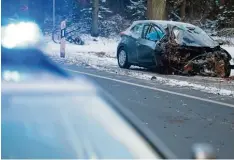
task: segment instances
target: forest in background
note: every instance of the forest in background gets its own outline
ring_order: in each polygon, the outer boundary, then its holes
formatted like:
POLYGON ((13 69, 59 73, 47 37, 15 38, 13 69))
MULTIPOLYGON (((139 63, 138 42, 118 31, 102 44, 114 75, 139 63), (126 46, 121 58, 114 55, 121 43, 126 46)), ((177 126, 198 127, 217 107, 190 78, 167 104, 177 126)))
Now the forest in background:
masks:
MULTIPOLYGON (((79 27, 81 33, 90 33, 92 26, 92 14, 93 2, 99 1, 98 8, 99 9, 98 16, 98 29, 101 36, 108 36, 116 34, 120 32, 128 26, 135 20, 150 19, 158 19, 180 21, 188 22, 199 26, 208 31, 213 33, 220 30, 234 28, 234 0, 56 0, 56 21, 58 25, 65 16, 68 20, 68 25, 71 25, 75 27, 79 27)), ((44 27, 51 30, 52 22, 52 8, 53 0, 25 0, 28 1, 30 10, 37 16, 44 20, 44 27)), ((9 0, 2 3, 2 8, 10 8, 6 6, 17 7, 15 1, 17 0, 9 0)), ((11 12, 15 9, 2 9, 2 12, 11 12)), ((232 31, 231 34, 234 34, 232 31)))
MULTIPOLYGON (((208 31, 213 33, 219 30, 230 28, 234 28, 234 0, 99 0, 99 28, 100 34, 106 36, 118 33, 130 25, 132 21, 146 19, 158 19, 180 21, 188 22, 199 26, 208 31)), ((78 25, 85 31, 90 31, 92 22, 92 3, 98 0, 60 0, 60 5, 57 4, 57 13, 69 17, 69 21, 78 25)), ((234 35, 233 31, 230 33, 234 35)))

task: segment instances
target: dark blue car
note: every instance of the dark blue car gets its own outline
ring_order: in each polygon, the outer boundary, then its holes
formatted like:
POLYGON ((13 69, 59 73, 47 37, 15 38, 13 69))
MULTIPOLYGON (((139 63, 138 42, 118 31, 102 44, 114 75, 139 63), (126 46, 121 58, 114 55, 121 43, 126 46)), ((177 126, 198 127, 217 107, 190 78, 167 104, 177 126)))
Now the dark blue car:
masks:
POLYGON ((135 65, 148 68, 155 68, 162 73, 175 73, 196 74, 210 76, 225 77, 229 77, 231 71, 234 67, 230 65, 231 56, 226 50, 222 49, 219 43, 214 40, 201 29, 191 24, 179 22, 169 21, 147 20, 134 22, 127 30, 121 33, 121 40, 117 49, 117 56, 119 67, 124 68, 130 68, 131 65, 135 65))

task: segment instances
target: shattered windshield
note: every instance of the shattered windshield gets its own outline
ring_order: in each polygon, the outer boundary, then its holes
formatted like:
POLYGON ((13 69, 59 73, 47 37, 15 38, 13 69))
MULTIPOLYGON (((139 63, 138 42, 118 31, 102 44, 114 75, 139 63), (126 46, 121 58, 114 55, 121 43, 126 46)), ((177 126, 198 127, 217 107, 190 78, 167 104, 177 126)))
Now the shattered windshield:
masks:
POLYGON ((175 37, 176 42, 181 45, 185 46, 206 47, 214 47, 218 46, 218 43, 216 42, 207 34, 201 29, 197 27, 185 27, 183 28, 175 27, 173 31, 173 33, 175 37))

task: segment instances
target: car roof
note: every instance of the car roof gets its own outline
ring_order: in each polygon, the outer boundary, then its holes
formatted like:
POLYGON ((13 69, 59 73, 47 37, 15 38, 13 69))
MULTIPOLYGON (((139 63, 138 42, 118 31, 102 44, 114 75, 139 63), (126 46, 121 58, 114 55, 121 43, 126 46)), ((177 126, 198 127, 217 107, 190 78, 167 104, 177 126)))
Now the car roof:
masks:
POLYGON ((196 27, 193 25, 188 23, 173 21, 157 20, 140 20, 138 21, 134 21, 133 24, 134 25, 141 23, 151 23, 159 25, 164 28, 166 28, 168 24, 171 25, 180 27, 181 26, 192 27, 196 27))

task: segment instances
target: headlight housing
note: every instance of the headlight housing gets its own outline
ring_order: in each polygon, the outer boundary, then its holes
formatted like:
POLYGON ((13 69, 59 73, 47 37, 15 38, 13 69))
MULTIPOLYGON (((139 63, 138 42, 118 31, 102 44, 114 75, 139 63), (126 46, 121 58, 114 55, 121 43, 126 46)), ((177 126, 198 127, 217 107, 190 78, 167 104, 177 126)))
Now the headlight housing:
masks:
POLYGON ((41 32, 37 24, 30 22, 20 22, 16 24, 10 24, 4 27, 3 26, 1 30, 2 32, 2 36, 1 38, 2 46, 7 48, 26 47, 33 45, 35 45, 40 41, 41 37, 41 32))

